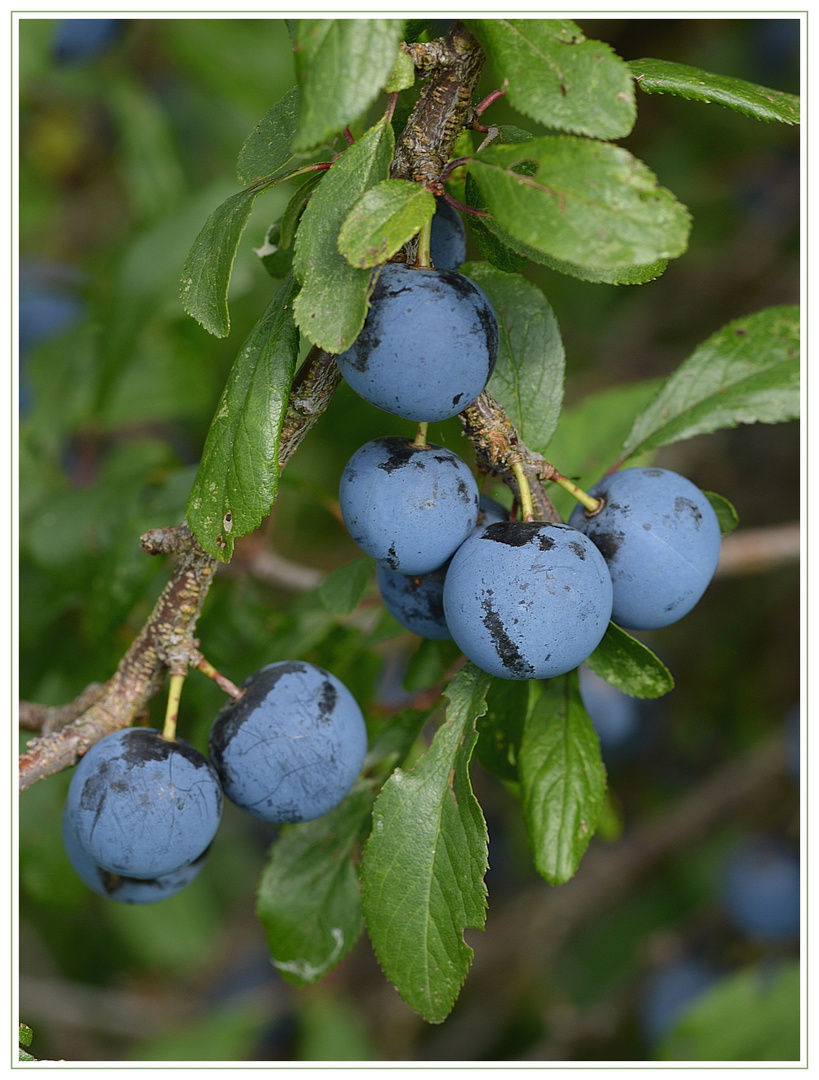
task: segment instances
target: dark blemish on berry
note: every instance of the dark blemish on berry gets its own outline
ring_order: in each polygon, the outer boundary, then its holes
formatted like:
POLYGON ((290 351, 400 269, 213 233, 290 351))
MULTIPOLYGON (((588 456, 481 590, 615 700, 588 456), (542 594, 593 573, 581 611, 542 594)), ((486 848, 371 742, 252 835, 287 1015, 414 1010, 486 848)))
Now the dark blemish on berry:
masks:
MULTIPOLYGON (((489 540, 514 547, 521 547, 525 546, 540 535, 542 527, 541 523, 510 521, 508 522, 495 522, 486 527, 479 538, 483 540, 489 540)), ((548 537, 544 536, 540 538, 547 541, 550 548, 554 544, 548 537)), ((549 550, 547 549, 541 546, 541 550, 549 550)))
MULTIPOLYGON (((378 468, 390 474, 407 466, 418 453, 419 448, 413 446, 411 440, 396 438, 386 438, 378 440, 379 445, 387 451, 388 457, 383 461, 378 463, 378 468)), ((412 462, 421 469, 425 468, 425 461, 417 460, 412 462)))
POLYGON ((318 702, 318 706, 320 719, 327 720, 331 719, 338 700, 338 693, 336 689, 329 680, 325 680, 322 685, 318 702))
POLYGON ((534 673, 534 669, 524 658, 515 642, 508 635, 499 614, 492 608, 490 598, 485 598, 481 603, 484 613, 482 620, 489 634, 493 644, 503 665, 506 670, 522 678, 531 677, 534 673))
POLYGON ((675 512, 678 516, 682 516, 687 511, 693 516, 695 528, 699 529, 702 523, 702 513, 692 500, 683 496, 676 496, 674 503, 674 508, 675 512))
POLYGON ((615 558, 625 538, 624 532, 613 531, 595 533, 592 538, 595 545, 601 553, 607 562, 612 562, 615 558))
POLYGON ((576 540, 574 540, 569 542, 568 546, 577 556, 580 560, 585 561, 586 557, 586 550, 582 543, 576 540))

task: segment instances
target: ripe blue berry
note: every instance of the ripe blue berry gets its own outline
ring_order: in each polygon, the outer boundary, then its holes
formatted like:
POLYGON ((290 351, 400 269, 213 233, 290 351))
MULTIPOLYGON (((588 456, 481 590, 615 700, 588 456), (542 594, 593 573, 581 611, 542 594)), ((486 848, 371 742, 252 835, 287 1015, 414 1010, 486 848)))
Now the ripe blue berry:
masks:
POLYGON ((56 21, 52 46, 54 57, 58 63, 80 64, 92 60, 106 52, 116 40, 125 25, 125 20, 117 19, 62 19, 56 21))
POLYGON ((182 739, 167 740, 155 729, 129 728, 108 735, 91 747, 77 765, 67 793, 66 814, 81 849, 103 870, 128 877, 152 879, 176 872, 194 861, 210 845, 218 828, 222 809, 222 792, 215 769, 203 754, 182 739))
POLYGON ((364 399, 389 413, 415 421, 440 421, 456 415, 482 393, 493 371, 499 347, 498 321, 484 292, 467 277, 455 270, 414 269, 401 264, 388 264, 381 268, 365 323, 355 343, 336 359, 345 381, 364 399))
POLYGON ((511 521, 492 524, 470 537, 456 552, 447 571, 444 589, 444 611, 451 634, 465 655, 483 670, 506 679, 550 678, 574 669, 593 652, 604 635, 611 613, 612 587, 606 564, 596 547, 578 531, 562 524, 511 521))
POLYGON ((354 697, 339 679, 323 669, 309 663, 284 661, 265 666, 244 682, 245 695, 223 707, 213 724, 208 747, 228 798, 251 815, 271 823, 289 823, 312 820, 326 814, 345 798, 362 769, 367 747, 367 733, 364 718, 354 697))
POLYGON ((632 468, 609 474, 591 488, 589 494, 604 501, 603 511, 589 516, 582 506, 576 507, 568 522, 586 535, 599 547, 609 567, 614 588, 613 621, 624 628, 637 630, 656 629, 674 623, 690 611, 702 597, 715 572, 720 552, 721 535, 717 516, 705 495, 689 480, 669 470, 657 468, 632 468))
POLYGON ((379 564, 377 568, 377 581, 384 605, 401 625, 419 636, 435 640, 449 640, 452 636, 447 626, 443 609, 443 590, 446 571, 446 566, 425 575, 404 575, 379 564))
POLYGON ((374 440, 364 445, 351 457, 342 474, 339 493, 342 516, 353 539, 362 550, 384 566, 404 574, 425 574, 439 569, 470 534, 477 523, 479 496, 476 483, 466 463, 451 451, 432 444, 422 448, 414 446, 410 439, 388 437, 374 440))
POLYGON ((715 984, 720 972, 708 961, 693 956, 680 958, 664 966, 654 969, 644 983, 639 996, 641 1026, 647 1039, 652 1042, 658 1041, 670 1030, 690 1007, 709 989, 715 984))
POLYGON ((598 737, 603 755, 608 765, 610 757, 626 756, 624 751, 633 747, 641 724, 640 701, 618 689, 596 673, 584 663, 578 669, 580 695, 598 737))
POLYGON ((432 219, 430 243, 430 253, 433 265, 437 270, 456 269, 465 262, 467 251, 466 233, 463 222, 458 211, 441 197, 437 202, 436 209, 432 219))
POLYGON ((770 942, 798 937, 800 928, 800 866, 798 857, 776 842, 765 837, 754 837, 741 844, 732 854, 725 868, 722 884, 722 899, 728 916, 739 931, 751 937, 770 942))
POLYGON ((207 860, 208 849, 190 864, 172 873, 151 879, 140 879, 113 874, 98 867, 80 846, 70 824, 67 812, 64 810, 62 824, 63 845, 68 858, 74 870, 87 887, 100 896, 122 903, 139 905, 154 903, 174 895, 186 887, 199 875, 207 860))

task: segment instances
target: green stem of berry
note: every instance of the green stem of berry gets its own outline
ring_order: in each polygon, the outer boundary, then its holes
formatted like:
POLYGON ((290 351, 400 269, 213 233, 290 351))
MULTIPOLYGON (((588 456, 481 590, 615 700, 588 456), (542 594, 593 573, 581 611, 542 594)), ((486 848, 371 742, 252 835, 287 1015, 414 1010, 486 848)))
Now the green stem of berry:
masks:
POLYGON ((550 478, 582 504, 589 514, 594 514, 602 507, 602 501, 594 498, 562 474, 555 471, 550 478))
POLYGON ((524 521, 534 521, 535 517, 531 491, 528 479, 522 461, 517 461, 512 464, 512 470, 517 483, 522 517, 524 521))
POLYGON ((420 422, 417 431, 415 438, 412 445, 418 448, 424 448, 428 447, 427 438, 428 422, 420 422))
POLYGON ((170 683, 163 730, 163 737, 169 741, 175 741, 180 699, 183 685, 186 677, 186 673, 172 673, 170 677, 170 683))
POLYGON ((430 251, 432 219, 423 226, 418 235, 418 243, 415 264, 416 268, 430 268, 432 264, 430 251))

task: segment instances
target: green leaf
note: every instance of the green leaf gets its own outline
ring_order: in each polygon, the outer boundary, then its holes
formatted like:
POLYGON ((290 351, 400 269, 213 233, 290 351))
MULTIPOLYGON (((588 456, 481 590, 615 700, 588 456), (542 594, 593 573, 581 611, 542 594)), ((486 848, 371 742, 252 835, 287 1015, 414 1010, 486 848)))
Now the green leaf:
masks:
POLYGON ((800 120, 800 98, 792 94, 771 89, 736 78, 716 74, 674 62, 646 58, 629 62, 629 67, 641 90, 646 93, 666 93, 701 102, 715 103, 762 121, 777 121, 789 124, 798 124, 800 120))
POLYGON ((776 423, 798 418, 800 403, 799 380, 799 307, 795 305, 766 308, 750 316, 732 321, 709 338, 665 382, 650 405, 636 420, 622 448, 619 464, 638 452, 665 446, 700 434, 753 422, 776 423))
POLYGON ((399 19, 299 19, 295 50, 296 66, 302 89, 302 101, 297 132, 292 144, 296 150, 307 150, 332 137, 358 118, 371 105, 390 77, 403 32, 404 22, 399 19))
POLYGON ((500 334, 499 357, 486 390, 503 405, 524 442, 533 450, 542 451, 548 445, 559 419, 562 405, 565 368, 565 352, 554 312, 540 289, 517 275, 508 274, 484 263, 468 263, 461 268, 463 273, 477 283, 486 293, 498 319, 500 334))
POLYGON ((521 145, 490 146, 470 162, 470 172, 475 176, 487 206, 500 226, 517 241, 554 259, 596 271, 615 271, 627 266, 641 267, 684 253, 691 225, 689 212, 668 190, 661 187, 648 167, 620 146, 587 139, 562 136, 533 139, 521 145))
MULTIPOLYGON (((527 255, 518 252, 513 244, 506 243, 501 238, 499 230, 486 218, 470 215, 469 222, 471 235, 482 256, 492 265, 501 271, 512 274, 521 274, 529 261, 527 255)), ((474 184, 474 180, 467 178, 467 190, 470 183, 474 184)))
POLYGON ((577 675, 575 671, 546 682, 544 691, 527 718, 521 743, 518 766, 523 804, 523 814, 537 871, 552 884, 561 884, 572 877, 595 831, 606 793, 606 779, 597 736, 580 698, 577 675))
POLYGON ((413 87, 415 82, 415 65, 409 53, 399 49, 391 72, 384 86, 385 93, 396 93, 413 87))
POLYGON ((228 336, 230 325, 227 298, 231 274, 239 243, 247 223, 256 197, 264 189, 260 186, 248 188, 231 196, 211 213, 190 250, 184 266, 181 284, 181 297, 184 309, 212 334, 218 337, 228 336))
POLYGON ((257 898, 257 913, 264 927, 273 964, 287 981, 298 986, 310 984, 322 977, 348 953, 360 935, 363 928, 357 873, 353 860, 354 849, 366 834, 372 805, 372 795, 368 787, 353 790, 337 808, 315 821, 284 827, 272 847, 269 860, 260 880, 257 898))
POLYGON ((250 185, 261 178, 271 176, 289 162, 293 156, 291 145, 296 128, 301 92, 297 86, 290 89, 268 112, 247 138, 240 152, 237 164, 237 173, 241 184, 250 185))
POLYGON ((718 517, 721 533, 723 536, 733 531, 739 525, 739 516, 737 511, 731 502, 719 494, 711 492, 703 492, 713 508, 718 517))
POLYGON ((586 39, 578 26, 569 19, 482 19, 469 22, 488 55, 499 83, 508 79, 507 98, 519 112, 554 129, 606 139, 620 138, 630 133, 636 118, 633 83, 627 64, 605 43, 586 39))
POLYGON ((598 648, 585 661, 589 668, 622 692, 638 698, 658 698, 673 690, 674 681, 670 671, 649 648, 614 624, 610 623, 598 648))
POLYGON ((343 616, 349 615, 355 610, 372 578, 373 572, 373 560, 367 557, 363 557, 331 570, 319 587, 319 595, 327 610, 336 615, 343 616))
POLYGON ((27 1025, 21 1022, 19 1024, 19 1031, 18 1040, 20 1044, 27 1047, 30 1046, 33 1039, 33 1030, 27 1025))
POLYGON ((518 755, 530 698, 530 685, 528 681, 493 679, 487 695, 487 709, 484 715, 478 719, 479 738, 476 752, 483 767, 505 780, 516 782, 518 778, 518 755))
POLYGON ((341 154, 312 196, 303 214, 296 238, 294 269, 303 286, 294 306, 297 324, 310 341, 331 353, 341 353, 352 344, 363 326, 366 316, 370 271, 351 266, 338 249, 338 236, 342 225, 355 204, 367 190, 387 177, 394 147, 394 135, 388 122, 384 118, 341 154))
POLYGON ((285 281, 244 344, 234 364, 207 436, 201 461, 187 505, 188 522, 202 548, 223 562, 230 559, 235 538, 253 531, 268 513, 277 494, 279 469, 279 439, 299 348, 299 335, 293 323, 292 308, 295 284, 291 276, 285 281))
POLYGON ((660 1045, 656 1056, 660 1060, 687 1061, 797 1061, 800 1057, 800 973, 798 960, 786 960, 775 963, 748 967, 728 975, 698 997, 686 1010, 660 1045))
POLYGON ((474 720, 483 712, 490 676, 468 663, 449 685, 446 718, 428 750, 411 771, 395 770, 376 799, 373 815, 373 831, 365 847, 362 862, 362 903, 370 937, 381 967, 406 1002, 430 1023, 442 1022, 450 1012, 466 975, 472 952, 463 939, 464 927, 483 928, 487 893, 482 879, 487 867, 487 834, 482 814, 471 788, 468 767, 477 736, 474 720))
POLYGON ((401 179, 387 179, 367 191, 355 205, 343 223, 338 238, 339 250, 351 265, 366 268, 385 263, 432 219, 436 205, 434 196, 424 185, 401 179))

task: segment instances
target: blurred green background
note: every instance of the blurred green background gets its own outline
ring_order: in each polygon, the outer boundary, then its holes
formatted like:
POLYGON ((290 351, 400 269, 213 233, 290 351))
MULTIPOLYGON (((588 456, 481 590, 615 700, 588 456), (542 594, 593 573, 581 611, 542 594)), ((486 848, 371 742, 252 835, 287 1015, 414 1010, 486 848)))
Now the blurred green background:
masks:
MULTIPOLYGON (((549 941, 543 913, 560 918, 560 899, 532 870, 514 792, 476 765, 474 783, 490 827, 489 915, 486 932, 468 934, 477 962, 450 1020, 432 1029, 406 1008, 381 974, 366 940, 320 985, 296 991, 275 975, 254 910, 254 889, 274 833, 228 806, 206 870, 186 892, 155 907, 130 908, 94 897, 73 874, 61 849, 60 815, 69 775, 54 776, 22 795, 20 815, 20 1018, 34 1028, 33 1055, 74 1061, 613 1060, 797 1055, 798 937, 747 932, 737 925, 721 892, 732 857, 751 839, 791 866, 799 850, 799 791, 794 732, 800 692, 800 581, 797 563, 786 559, 771 568, 719 576, 697 609, 681 623, 646 638, 677 677, 673 694, 629 716, 603 746, 612 791, 606 829, 594 842, 569 892, 572 917, 549 941), (679 986, 715 988, 682 1042, 645 1004, 685 995, 679 986), (745 794, 722 806, 712 787, 729 769, 745 794), (752 754, 767 741, 787 759, 782 770, 761 769, 752 754), (636 858, 620 872, 603 871, 605 857, 622 850, 636 858)), ((56 705, 112 673, 168 576, 164 561, 140 553, 141 532, 180 521, 213 411, 235 354, 276 288, 253 251, 292 193, 285 184, 258 199, 237 259, 231 290, 232 334, 216 341, 182 312, 177 287, 186 253, 210 210, 239 187, 234 164, 247 133, 295 80, 286 23, 252 18, 85 20, 113 25, 66 27, 61 20, 22 18, 19 23, 19 295, 20 695, 56 705)), ((799 302, 799 131, 674 98, 639 94, 637 128, 624 142, 692 210, 691 250, 656 281, 641 287, 593 285, 529 267, 556 311, 567 351, 567 405, 617 385, 665 375, 723 323, 768 305, 799 302)), ((439 677, 440 656, 402 632, 371 595, 348 621, 330 617, 312 589, 297 591, 259 555, 269 552, 322 572, 358 557, 337 516, 336 487, 343 462, 363 441, 401 428, 342 388, 283 475, 279 502, 259 533, 238 545, 235 561, 218 574, 198 630, 207 658, 236 682, 272 659, 300 656, 332 668, 375 716, 387 716, 403 696, 402 676, 416 689, 439 677)), ((653 55, 799 93, 800 22, 795 19, 661 19, 583 20, 586 35, 609 42, 625 60, 653 55)), ((657 460, 733 500, 743 528, 767 528, 799 519, 800 445, 798 425, 741 427, 664 450, 657 460)), ((224 694, 195 671, 185 685, 179 730, 201 749, 224 694)), ((465 452, 457 420, 431 431, 434 440, 465 452)), ((501 100, 492 109, 492 122, 520 121, 501 100)))

